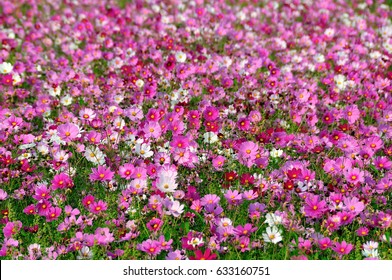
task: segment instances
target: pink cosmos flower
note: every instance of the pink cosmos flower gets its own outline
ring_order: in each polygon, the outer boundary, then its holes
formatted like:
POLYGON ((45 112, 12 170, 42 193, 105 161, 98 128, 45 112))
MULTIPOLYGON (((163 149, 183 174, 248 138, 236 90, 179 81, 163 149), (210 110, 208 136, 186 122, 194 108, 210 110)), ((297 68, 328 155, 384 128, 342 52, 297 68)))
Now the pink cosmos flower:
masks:
POLYGON ((47 200, 41 200, 36 206, 36 210, 38 214, 38 215, 42 216, 46 216, 48 212, 50 207, 51 207, 51 203, 47 200))
POLYGON ((90 207, 91 204, 95 202, 95 197, 91 195, 89 195, 85 196, 82 200, 82 204, 86 207, 88 207, 86 208, 90 207))
POLYGON ((7 192, 2 189, 0 189, 0 201, 2 201, 6 199, 8 195, 7 196, 7 192))
POLYGON ((237 226, 234 230, 234 234, 237 236, 249 236, 258 229, 256 228, 258 227, 254 227, 252 224, 248 223, 243 226, 241 225, 237 226))
POLYGON ((42 184, 38 186, 37 186, 35 190, 35 194, 32 197, 37 200, 45 199, 49 199, 51 197, 50 195, 50 191, 47 187, 46 185, 42 184))
POLYGON ((352 212, 357 215, 358 214, 364 210, 365 206, 363 202, 361 201, 356 197, 348 198, 350 197, 345 197, 344 200, 345 210, 352 212))
POLYGON ((318 239, 318 244, 321 250, 325 250, 331 247, 332 243, 332 242, 328 237, 324 237, 326 238, 323 238, 319 240, 318 239))
POLYGON ((219 203, 220 199, 220 197, 214 194, 206 194, 201 200, 201 204, 202 206, 211 205, 215 205, 219 203))
POLYGON ((340 242, 342 243, 336 242, 335 241, 334 247, 331 248, 340 255, 346 255, 350 253, 353 248, 353 245, 345 242, 345 241, 340 242))
POLYGON ((18 233, 22 226, 22 223, 19 221, 15 221, 17 222, 7 222, 7 223, 3 229, 4 236, 5 238, 9 238, 13 235, 17 233, 18 233))
POLYGON ((239 155, 244 158, 249 158, 253 159, 256 158, 256 155, 258 151, 258 145, 255 143, 250 141, 246 141, 246 142, 241 143, 239 149, 239 155))
POLYGON ((146 124, 143 130, 144 132, 144 136, 148 138, 154 138, 156 139, 160 137, 161 135, 161 131, 162 131, 161 127, 158 122, 152 121, 151 121, 146 124))
POLYGON ((99 166, 96 168, 92 168, 92 172, 90 175, 90 180, 93 181, 109 181, 113 179, 114 174, 115 173, 111 171, 110 168, 106 168, 103 166, 99 166))
POLYGON ((357 106, 355 105, 350 105, 346 107, 343 114, 344 114, 344 118, 347 119, 349 124, 353 124, 358 120, 360 116, 360 112, 357 106))
POLYGON ((127 163, 119 167, 119 169, 118 173, 120 176, 120 177, 125 179, 130 180, 135 169, 134 165, 130 163, 127 163))
POLYGON ((103 211, 107 210, 107 205, 104 201, 100 200, 97 202, 92 202, 89 207, 89 210, 94 214, 98 214, 102 212, 103 211))
POLYGON ((228 190, 224 196, 227 200, 229 204, 231 204, 238 205, 242 200, 242 194, 240 193, 236 190, 228 190))
POLYGON ((159 254, 162 250, 159 241, 149 239, 145 241, 144 241, 140 244, 137 245, 136 249, 144 252, 152 256, 155 256, 159 254))
POLYGON ((305 202, 304 211, 306 216, 313 218, 318 218, 322 216, 327 209, 325 200, 319 200, 319 196, 317 195, 308 194, 307 199, 306 197, 305 202))
POLYGON ((31 215, 36 213, 35 206, 36 205, 32 204, 24 208, 23 212, 28 215, 31 215))
POLYGON ((67 124, 63 124, 57 127, 57 131, 60 138, 67 143, 81 136, 80 133, 79 127, 71 123, 65 123, 67 124))
POLYGON ((213 167, 217 170, 220 171, 223 169, 224 162, 225 164, 226 158, 224 156, 220 156, 220 155, 216 157, 212 160, 213 167))
POLYGON ((380 157, 376 157, 374 160, 374 164, 377 169, 380 170, 384 169, 387 170, 391 169, 392 165, 392 161, 389 160, 388 157, 382 156, 380 157))
POLYGON ((209 106, 204 110, 203 115, 206 121, 214 121, 219 117, 219 113, 218 109, 212 106, 209 106))
POLYGON ((199 213, 199 211, 200 213, 203 207, 201 204, 200 200, 194 200, 193 199, 192 204, 190 208, 195 211, 199 213))
POLYGON ((347 181, 348 182, 353 184, 362 183, 364 182, 364 172, 362 171, 358 168, 351 168, 353 169, 349 169, 344 172, 344 175, 347 181))
POLYGON ((65 173, 62 173, 55 175, 52 181, 51 182, 51 186, 52 190, 69 188, 73 187, 73 182, 71 178, 66 174, 65 173))
POLYGON ((217 255, 216 254, 212 254, 210 248, 207 248, 205 252, 204 253, 200 250, 195 251, 195 256, 192 256, 188 258, 191 260, 212 260, 216 259, 217 255))
POLYGON ((156 231, 160 230, 161 226, 162 228, 163 222, 163 221, 157 218, 153 218, 153 219, 149 221, 146 225, 147 228, 151 231, 156 231))
POLYGON ((190 160, 190 154, 189 150, 176 148, 173 152, 173 159, 179 164, 184 164, 190 160))
POLYGON ((248 118, 240 118, 237 123, 238 128, 243 131, 249 131, 250 127, 250 122, 248 118))
POLYGON ((50 207, 46 215, 46 221, 49 222, 56 220, 57 220, 60 215, 62 211, 62 209, 58 207, 50 207))
POLYGON ((92 121, 96 116, 96 112, 95 114, 94 110, 87 108, 80 110, 79 115, 80 118, 85 121, 92 121))
POLYGON ((258 193, 252 190, 247 190, 246 192, 245 190, 242 196, 245 200, 252 200, 257 198, 258 197, 258 193))
POLYGON ((367 236, 369 232, 369 229, 366 227, 361 227, 356 231, 358 237, 359 236, 367 236))

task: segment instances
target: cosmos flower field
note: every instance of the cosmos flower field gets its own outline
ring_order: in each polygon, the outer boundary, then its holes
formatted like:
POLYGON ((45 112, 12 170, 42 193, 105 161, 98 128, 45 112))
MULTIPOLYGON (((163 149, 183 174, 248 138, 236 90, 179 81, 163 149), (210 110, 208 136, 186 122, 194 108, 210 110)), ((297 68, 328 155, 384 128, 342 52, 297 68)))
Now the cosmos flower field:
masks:
POLYGON ((198 259, 215 260, 276 259, 331 260, 392 259, 392 1, 313 1, 309 0, 249 1, 71 0, 67 1, 8 0, 0 2, 0 259, 72 259, 173 260, 198 259))

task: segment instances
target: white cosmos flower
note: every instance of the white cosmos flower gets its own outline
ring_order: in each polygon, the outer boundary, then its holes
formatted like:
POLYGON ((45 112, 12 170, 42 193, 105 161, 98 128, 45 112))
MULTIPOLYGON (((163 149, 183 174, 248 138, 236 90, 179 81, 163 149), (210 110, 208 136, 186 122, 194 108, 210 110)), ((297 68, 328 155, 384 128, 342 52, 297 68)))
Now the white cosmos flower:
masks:
POLYGON ((21 78, 19 74, 18 73, 14 73, 12 77, 13 81, 13 85, 16 85, 20 83, 21 82, 21 78))
POLYGON ((390 53, 392 53, 392 44, 388 42, 385 42, 383 45, 384 48, 390 53))
POLYGON ((166 211, 166 215, 167 214, 171 215, 170 214, 175 217, 178 217, 184 212, 183 207, 184 209, 184 205, 180 204, 180 202, 175 200, 176 201, 169 201, 171 202, 167 203, 167 207, 168 211, 166 211))
POLYGON ((141 156, 145 158, 147 158, 153 156, 154 152, 149 149, 151 149, 149 145, 145 143, 139 144, 141 143, 137 143, 135 147, 135 152, 141 156))
POLYGON ((67 106, 71 105, 73 101, 73 99, 68 93, 66 96, 62 97, 60 101, 62 105, 67 106))
POLYGON ((280 157, 282 156, 283 152, 283 150, 273 148, 270 153, 271 157, 275 158, 280 157))
POLYGON ((134 50, 132 48, 128 48, 126 51, 127 58, 128 57, 132 57, 136 54, 134 50))
POLYGON ((43 143, 41 143, 37 145, 37 149, 40 154, 43 155, 47 155, 49 153, 49 149, 47 145, 43 143))
POLYGON ((340 90, 344 90, 346 86, 346 79, 344 75, 339 75, 341 74, 334 76, 334 80, 338 89, 340 90))
POLYGON ((77 259, 91 259, 93 255, 93 253, 90 249, 89 247, 85 246, 84 245, 80 251, 79 252, 79 256, 78 254, 77 259))
POLYGON ((204 143, 210 143, 210 144, 214 143, 218 141, 218 136, 213 132, 206 132, 206 134, 205 132, 203 136, 204 138, 204 143))
POLYGON ((135 83, 137 87, 142 88, 144 85, 144 81, 140 79, 138 79, 135 83))
POLYGON ((120 95, 116 95, 115 97, 114 95, 114 102, 118 103, 117 104, 121 103, 124 99, 124 96, 120 95))
POLYGON ((193 238, 192 239, 187 241, 187 244, 193 246, 194 249, 195 247, 203 244, 204 243, 202 238, 200 238, 200 239, 195 237, 193 238))
POLYGON ((379 244, 378 243, 378 242, 373 241, 369 241, 364 244, 363 245, 363 249, 366 250, 370 251, 371 250, 377 249, 379 244))
POLYGON ((269 243, 271 243, 270 242, 275 244, 281 241, 282 241, 281 231, 275 226, 271 227, 267 227, 266 232, 267 233, 263 233, 263 236, 264 242, 269 243))
POLYGON ((166 193, 170 192, 174 192, 177 188, 178 185, 177 184, 174 177, 165 173, 166 172, 161 172, 158 177, 157 184, 158 185, 156 185, 159 190, 166 193))
POLYGON ((185 62, 187 57, 185 53, 180 51, 176 53, 175 56, 177 62, 181 63, 185 62))
POLYGON ((382 37, 387 38, 388 38, 392 37, 392 25, 388 26, 385 26, 381 28, 380 29, 379 31, 382 37))
POLYGON ((59 162, 66 162, 68 160, 69 156, 66 151, 62 150, 55 152, 53 156, 54 160, 58 161, 59 162))
POLYGON ((19 159, 20 161, 25 159, 29 159, 32 155, 31 153, 27 152, 26 152, 22 154, 18 157, 18 161, 19 159))
POLYGON ((19 149, 28 149, 33 147, 37 145, 34 143, 27 143, 29 144, 24 144, 19 146, 19 149))
POLYGON ((118 129, 123 129, 124 125, 125 127, 125 122, 121 117, 117 117, 114 121, 114 126, 118 129))
POLYGON ((95 164, 103 165, 105 162, 104 155, 102 151, 97 147, 93 147, 95 146, 91 147, 87 147, 85 150, 84 156, 85 156, 87 160, 95 164))
POLYGON ((365 249, 362 251, 362 255, 365 257, 377 258, 379 256, 378 251, 378 249, 365 249))
POLYGON ((49 94, 53 97, 59 96, 61 92, 61 88, 58 86, 54 88, 52 87, 50 87, 49 92, 49 94))
POLYGON ((334 29, 330 28, 329 28, 325 30, 324 34, 329 37, 333 37, 335 33, 334 29))
POLYGON ((269 223, 268 224, 270 227, 275 226, 281 224, 282 224, 282 217, 274 214, 275 213, 267 213, 266 215, 266 219, 265 223, 269 223))
POLYGON ((0 73, 5 74, 6 74, 10 73, 13 69, 13 68, 12 64, 7 62, 4 62, 0 64, 0 73))
POLYGON ((314 57, 314 59, 317 63, 321 63, 325 62, 325 58, 324 55, 320 54, 316 54, 314 57))

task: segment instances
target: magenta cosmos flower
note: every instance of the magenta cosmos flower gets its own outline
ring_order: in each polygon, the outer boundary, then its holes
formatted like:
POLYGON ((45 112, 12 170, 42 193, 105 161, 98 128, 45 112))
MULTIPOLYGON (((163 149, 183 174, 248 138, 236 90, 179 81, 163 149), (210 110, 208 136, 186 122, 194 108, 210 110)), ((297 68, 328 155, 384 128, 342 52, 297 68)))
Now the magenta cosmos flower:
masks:
POLYGON ((191 260, 212 260, 216 259, 217 255, 215 254, 211 254, 211 251, 208 247, 204 253, 200 250, 195 251, 195 256, 192 256, 188 258, 191 260))
POLYGON ((118 173, 120 176, 121 177, 125 179, 130 180, 135 170, 135 169, 134 165, 130 163, 127 163, 119 167, 119 169, 118 173))
POLYGON ((336 252, 341 255, 346 255, 350 253, 353 248, 353 245, 345 242, 345 241, 340 242, 342 243, 337 242, 335 243, 333 248, 332 249, 336 252))
POLYGON ((4 237, 8 238, 17 233, 18 233, 22 226, 22 223, 19 221, 15 221, 17 222, 8 222, 4 228, 3 229, 4 237))
POLYGON ((309 194, 305 201, 304 211, 306 216, 313 218, 320 218, 327 209, 326 206, 326 202, 323 200, 320 201, 318 195, 315 195, 309 194))
POLYGON ((348 182, 353 184, 362 183, 364 182, 364 172, 362 171, 358 168, 351 168, 353 169, 348 169, 345 173, 344 171, 344 175, 347 181, 348 182))
POLYGON ((109 181, 113 178, 114 174, 115 173, 111 171, 110 168, 106 168, 103 166, 99 166, 96 168, 92 168, 92 172, 90 175, 90 180, 93 181, 109 181))
POLYGON ((58 125, 57 131, 59 136, 63 141, 68 142, 69 142, 79 137, 80 137, 80 131, 79 127, 75 125, 70 123, 66 123, 59 126, 58 125))
POLYGON ((65 173, 62 173, 55 175, 52 181, 51 182, 52 185, 51 186, 53 190, 60 189, 70 188, 73 187, 73 182, 71 178, 66 174, 65 173))

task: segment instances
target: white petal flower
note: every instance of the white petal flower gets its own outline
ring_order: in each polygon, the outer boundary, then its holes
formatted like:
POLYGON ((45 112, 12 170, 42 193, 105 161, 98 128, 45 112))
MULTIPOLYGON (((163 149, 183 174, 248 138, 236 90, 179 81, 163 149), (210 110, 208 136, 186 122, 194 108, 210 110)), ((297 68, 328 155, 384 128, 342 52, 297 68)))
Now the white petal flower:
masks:
POLYGON ((183 52, 180 51, 176 53, 175 56, 177 62, 182 63, 186 61, 186 54, 183 52))
POLYGON ((210 144, 214 143, 218 141, 218 136, 213 132, 206 132, 206 134, 205 132, 203 136, 204 138, 204 143, 210 143, 210 144))
POLYGON ((12 64, 7 62, 4 62, 0 64, 0 73, 5 74, 6 74, 10 73, 13 69, 13 68, 12 64))
POLYGON ((273 243, 275 244, 281 241, 282 241, 281 231, 276 227, 274 226, 272 227, 267 227, 266 232, 267 233, 263 233, 263 236, 264 242, 269 243, 273 243))

